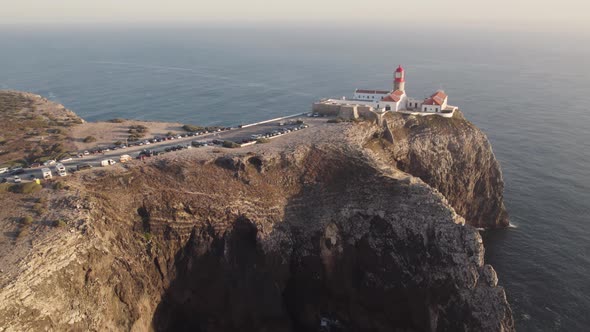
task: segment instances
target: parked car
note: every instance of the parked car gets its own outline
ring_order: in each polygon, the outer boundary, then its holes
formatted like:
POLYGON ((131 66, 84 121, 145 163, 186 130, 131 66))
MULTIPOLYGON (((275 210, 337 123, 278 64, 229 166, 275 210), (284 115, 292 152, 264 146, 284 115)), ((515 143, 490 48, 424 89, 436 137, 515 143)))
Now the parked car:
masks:
POLYGON ((29 166, 31 168, 37 168, 41 166, 41 164, 39 163, 34 163, 29 166))
POLYGON ((101 161, 101 166, 105 167, 108 166, 113 165, 117 162, 112 159, 105 159, 101 161))
POLYGON ((58 173, 60 177, 64 177, 67 176, 67 173, 65 169, 64 170, 60 170, 58 173))
POLYGON ((54 160, 48 160, 44 162, 43 165, 45 166, 49 166, 54 164, 57 162, 54 160))
POLYGON ((139 154, 140 155, 144 155, 148 157, 154 156, 152 155, 154 154, 152 150, 148 149, 146 149, 142 150, 139 154))
POLYGON ((131 156, 126 154, 127 155, 121 155, 119 159, 119 160, 121 163, 125 163, 132 160, 132 157, 131 156))
POLYGON ((8 172, 8 168, 4 167, 5 168, 0 168, 0 174, 3 174, 8 172))
POLYGON ((62 159, 58 161, 61 163, 66 162, 73 160, 73 158, 69 157, 65 158, 62 159))
POLYGON ((18 168, 15 168, 11 170, 11 174, 18 175, 22 174, 26 171, 21 167, 16 167, 18 168))
POLYGON ((20 177, 18 176, 14 176, 13 180, 14 180, 15 183, 21 183, 22 181, 20 177))

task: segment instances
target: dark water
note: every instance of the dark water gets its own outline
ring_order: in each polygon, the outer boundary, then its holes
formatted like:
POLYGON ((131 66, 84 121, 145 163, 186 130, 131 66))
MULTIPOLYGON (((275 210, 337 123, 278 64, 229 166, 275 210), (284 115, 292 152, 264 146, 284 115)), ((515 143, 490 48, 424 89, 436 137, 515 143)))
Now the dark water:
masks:
POLYGON ((547 33, 497 32, 482 30, 412 30, 396 28, 350 29, 197 28, 135 29, 120 28, 28 29, 3 27, 0 32, 0 88, 33 91, 60 102, 88 120, 102 120, 118 117, 203 124, 236 124, 309 110, 311 102, 321 97, 350 95, 354 88, 389 88, 392 69, 402 63, 407 71, 406 89, 411 96, 422 97, 442 87, 450 96, 450 103, 461 107, 466 116, 487 133, 503 168, 506 185, 506 201, 514 228, 484 232, 487 261, 495 266, 514 310, 517 328, 522 331, 583 331, 590 327, 590 207, 590 53, 588 40, 574 34, 547 33))

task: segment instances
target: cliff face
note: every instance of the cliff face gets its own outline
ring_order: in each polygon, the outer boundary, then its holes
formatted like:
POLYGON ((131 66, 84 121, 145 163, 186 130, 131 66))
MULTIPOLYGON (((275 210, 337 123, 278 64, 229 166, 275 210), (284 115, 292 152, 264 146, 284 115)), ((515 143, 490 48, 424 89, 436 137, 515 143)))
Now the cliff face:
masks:
POLYGON ((388 118, 388 124, 394 136, 394 145, 389 149, 399 169, 418 177, 442 193, 458 213, 465 218, 467 223, 476 227, 488 228, 507 227, 509 222, 503 199, 504 185, 500 168, 485 134, 457 112, 453 118, 447 119, 434 116, 426 117, 406 117, 395 114, 388 118))
POLYGON ((511 311, 492 267, 484 264, 481 236, 454 211, 445 197, 423 181, 393 167, 382 151, 363 148, 380 128, 366 124, 332 124, 310 132, 237 151, 189 150, 109 170, 83 173, 68 180, 77 191, 63 208, 79 212, 80 220, 66 232, 48 234, 46 240, 36 242, 28 260, 5 282, 0 294, 0 325, 10 330, 79 330, 306 331, 394 331, 513 331, 511 311))

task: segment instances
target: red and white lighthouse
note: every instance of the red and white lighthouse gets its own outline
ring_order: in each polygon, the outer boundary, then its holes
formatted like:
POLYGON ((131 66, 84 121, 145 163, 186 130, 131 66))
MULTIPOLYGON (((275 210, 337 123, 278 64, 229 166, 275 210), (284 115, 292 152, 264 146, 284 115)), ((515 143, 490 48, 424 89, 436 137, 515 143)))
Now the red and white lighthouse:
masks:
POLYGON ((405 72, 401 65, 399 65, 394 74, 394 85, 393 89, 394 91, 398 90, 406 92, 405 91, 405 72))

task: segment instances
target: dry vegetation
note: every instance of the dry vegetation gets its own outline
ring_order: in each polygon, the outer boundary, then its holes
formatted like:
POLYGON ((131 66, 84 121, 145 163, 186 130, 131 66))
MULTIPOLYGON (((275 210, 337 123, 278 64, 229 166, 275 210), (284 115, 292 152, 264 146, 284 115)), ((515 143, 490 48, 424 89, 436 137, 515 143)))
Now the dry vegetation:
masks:
POLYGON ((153 122, 149 121, 141 121, 122 119, 117 119, 101 122, 88 122, 73 128, 72 133, 73 140, 76 146, 77 150, 83 150, 90 149, 97 146, 104 146, 119 145, 156 136, 163 136, 169 133, 181 133, 185 132, 180 123, 153 122), (84 141, 88 137, 92 137, 91 141, 84 141))
POLYGON ((0 164, 6 165, 27 164, 58 158, 68 154, 75 149, 71 136, 71 127, 82 124, 83 120, 74 113, 64 108, 63 106, 36 95, 26 93, 10 91, 0 91, 0 143, 0 164))
MULTIPOLYGON (((99 146, 119 145, 151 137, 185 132, 187 127, 179 123, 173 123, 127 120, 118 118, 103 122, 96 122, 88 123, 61 105, 48 100, 40 96, 24 92, 0 90, 0 147, 0 167, 20 165, 26 166, 37 162, 41 163, 50 159, 60 159, 83 150, 89 149, 99 146)), ((188 126, 189 129, 201 128, 197 126, 188 126)))

